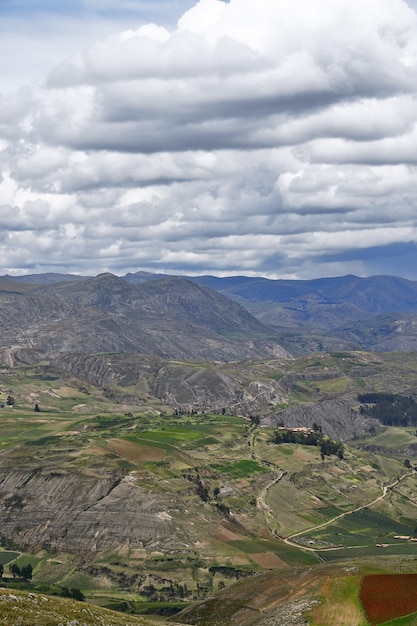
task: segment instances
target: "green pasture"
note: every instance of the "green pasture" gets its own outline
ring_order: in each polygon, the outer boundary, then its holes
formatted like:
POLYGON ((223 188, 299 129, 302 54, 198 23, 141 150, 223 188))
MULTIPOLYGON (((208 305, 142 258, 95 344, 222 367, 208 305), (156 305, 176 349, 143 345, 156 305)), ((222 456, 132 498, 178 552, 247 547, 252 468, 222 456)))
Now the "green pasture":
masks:
POLYGON ((318 562, 316 555, 311 552, 301 551, 294 547, 285 543, 280 540, 271 540, 259 538, 245 539, 233 541, 230 545, 234 548, 248 555, 270 552, 276 555, 289 565, 314 564, 318 562))
POLYGON ((417 624, 417 613, 414 613, 407 616, 388 621, 383 624, 379 625, 382 626, 416 626, 417 624))
POLYGON ((329 550, 317 550, 317 554, 323 562, 334 562, 342 560, 348 560, 361 559, 365 557, 381 558, 388 557, 413 557, 417 559, 417 545, 409 542, 401 542, 389 544, 387 548, 377 547, 375 543, 371 543, 367 546, 355 547, 356 546, 340 548, 329 550))
POLYGON ((46 437, 51 436, 58 432, 65 430, 68 426, 68 420, 59 421, 55 419, 39 424, 39 418, 33 417, 29 420, 27 415, 23 416, 14 415, 9 417, 6 423, 3 423, 2 416, 0 413, 0 449, 14 446, 15 445, 37 440, 46 437))
POLYGON ((269 471, 268 469, 260 465, 255 461, 249 459, 228 463, 225 463, 217 465, 212 465, 212 468, 222 474, 234 479, 244 478, 256 473, 269 471))
POLYGON ((301 550, 297 548, 280 541, 277 543, 272 551, 290 566, 305 566, 317 564, 319 560, 317 555, 313 552, 301 550))
POLYGON ((185 428, 168 429, 147 431, 140 434, 140 439, 144 441, 151 441, 166 444, 187 444, 192 443, 199 439, 203 438, 200 432, 184 427, 185 428))
POLYGON ((7 551, 0 551, 0 564, 5 565, 6 565, 11 562, 18 558, 20 554, 19 552, 7 551))
POLYGON ((395 427, 386 427, 384 431, 367 440, 371 444, 377 446, 381 446, 385 448, 392 448, 394 449, 411 444, 417 444, 417 438, 415 429, 395 427))
POLYGON ((185 416, 184 418, 192 425, 196 425, 198 424, 204 427, 209 426, 213 426, 215 427, 227 425, 234 426, 242 426, 243 421, 241 417, 226 414, 216 413, 205 413, 203 414, 198 414, 194 416, 185 416))
POLYGON ((322 392, 327 393, 343 393, 350 379, 346 377, 341 377, 339 378, 329 379, 314 381, 310 383, 313 387, 318 389, 322 392))
MULTIPOLYGON (((154 621, 157 615, 166 618, 177 613, 190 605, 192 603, 180 602, 152 602, 146 601, 136 602, 128 601, 134 615, 150 616, 154 621)), ((111 610, 120 611, 124 604, 123 602, 114 602, 114 601, 107 604, 103 604, 103 607, 111 610)))
POLYGON ((343 624, 355 624, 357 626, 364 626, 368 624, 359 596, 360 580, 360 576, 351 576, 341 577, 337 576, 329 579, 322 589, 323 596, 320 604, 308 612, 309 622, 312 626, 333 625, 343 626, 343 624))
POLYGON ((246 554, 253 554, 267 552, 272 552, 278 554, 280 550, 281 542, 277 540, 277 541, 270 540, 258 538, 248 538, 246 539, 236 540, 232 542, 232 547, 246 554))
POLYGON ((37 569, 35 568, 44 561, 44 559, 36 556, 32 556, 27 554, 21 554, 15 559, 15 563, 21 568, 29 564, 32 564, 33 570, 37 569))
POLYGON ((345 517, 336 521, 325 528, 319 529, 315 532, 309 533, 309 537, 324 543, 340 545, 348 547, 365 547, 369 546, 374 547, 376 543, 383 543, 398 544, 398 540, 393 539, 395 535, 402 535, 409 536, 413 534, 415 523, 411 526, 405 524, 389 518, 375 511, 364 509, 361 511, 346 515, 345 517))

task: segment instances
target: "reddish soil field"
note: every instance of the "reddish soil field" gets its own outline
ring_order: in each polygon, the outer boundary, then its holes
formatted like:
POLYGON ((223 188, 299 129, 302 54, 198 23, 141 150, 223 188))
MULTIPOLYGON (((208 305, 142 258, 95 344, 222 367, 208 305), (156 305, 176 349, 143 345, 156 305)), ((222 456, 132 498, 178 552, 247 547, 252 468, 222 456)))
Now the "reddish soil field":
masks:
POLYGON ((417 612, 417 574, 387 574, 385 575, 372 575, 366 576, 362 579, 360 593, 360 599, 363 605, 367 618, 372 625, 381 624, 391 619, 417 612))

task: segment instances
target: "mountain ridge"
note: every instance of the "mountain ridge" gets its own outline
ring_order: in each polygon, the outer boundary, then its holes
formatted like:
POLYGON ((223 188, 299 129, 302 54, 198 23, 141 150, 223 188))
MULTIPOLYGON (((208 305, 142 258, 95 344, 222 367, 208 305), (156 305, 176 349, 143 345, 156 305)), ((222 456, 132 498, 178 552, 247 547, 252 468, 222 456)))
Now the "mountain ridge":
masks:
MULTIPOLYGON (((139 287, 151 297, 153 288, 152 283, 164 280, 171 281, 171 287, 181 280, 208 287, 239 304, 265 327, 288 352, 296 356, 321 351, 362 349, 380 351, 396 350, 405 351, 415 350, 417 343, 417 282, 394 276, 359 277, 352 275, 305 280, 270 279, 262 277, 237 276, 233 277, 200 276, 194 277, 166 275, 140 271, 116 277, 133 287, 139 287), (407 332, 397 332, 405 316, 407 320, 407 332), (389 324, 385 323, 387 315, 391 316, 389 324)), ((61 292, 65 285, 73 285, 76 281, 81 291, 84 285, 95 278, 77 276, 73 281, 71 275, 49 274, 41 274, 17 277, 0 277, 0 290, 20 292, 37 292, 41 286, 53 288, 58 283, 62 284, 61 292)), ((206 313, 204 307, 199 307, 196 312, 202 318, 206 313)), ((161 301, 160 306, 168 304, 161 301)))
POLYGON ((141 353, 170 358, 228 361, 249 358, 259 358, 266 355, 286 356, 287 352, 280 346, 271 330, 256 319, 242 306, 208 287, 177 277, 166 277, 136 287, 109 272, 81 281, 66 281, 44 284, 37 284, 19 291, 0 290, 0 347, 17 346, 53 353, 77 351, 90 352, 141 353))

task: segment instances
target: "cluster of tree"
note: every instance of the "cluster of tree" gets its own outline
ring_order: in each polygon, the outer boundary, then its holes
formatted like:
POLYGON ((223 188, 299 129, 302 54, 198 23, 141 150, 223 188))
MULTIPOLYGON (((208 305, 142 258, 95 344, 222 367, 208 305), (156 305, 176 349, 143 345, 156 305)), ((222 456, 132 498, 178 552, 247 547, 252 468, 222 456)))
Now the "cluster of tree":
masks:
POLYGON ((12 563, 12 564, 8 566, 13 578, 23 578, 26 582, 32 579, 33 568, 30 563, 21 567, 21 569, 16 563, 12 563))
POLYGON ((81 590, 78 588, 72 588, 62 587, 61 596, 63 597, 72 598, 79 601, 84 601, 85 597, 81 590))
POLYGON ((209 500, 210 496, 209 488, 201 481, 200 477, 199 476, 195 482, 196 488, 196 492, 197 494, 203 502, 207 502, 209 500))
POLYGON ((188 597, 190 593, 186 584, 177 583, 177 582, 170 581, 169 585, 166 585, 160 588, 155 587, 151 582, 149 584, 140 588, 140 593, 151 600, 160 602, 178 600, 182 600, 188 597))
POLYGON ((202 480, 197 469, 195 474, 188 472, 183 472, 183 477, 194 484, 196 493, 200 498, 203 502, 207 502, 210 498, 210 491, 208 487, 202 480))
POLYGON ((344 459, 344 448, 342 443, 333 440, 327 437, 324 437, 319 427, 316 424, 312 431, 306 432, 298 431, 294 431, 290 429, 280 429, 275 431, 272 441, 276 444, 287 443, 294 443, 302 445, 320 446, 320 452, 322 460, 326 456, 337 455, 340 459, 344 459))
POLYGON ((295 443, 303 445, 307 445, 318 446, 323 438, 323 435, 319 432, 304 432, 288 430, 276 430, 273 438, 273 442, 277 444, 284 443, 295 443))
POLYGON ((234 521, 229 507, 223 503, 219 502, 216 502, 216 507, 220 515, 221 515, 230 521, 234 521))
POLYGON ((336 455, 340 459, 344 459, 344 449, 343 444, 327 438, 323 438, 320 444, 320 450, 322 460, 326 456, 336 455))
POLYGON ((396 394, 382 393, 375 393, 358 394, 358 401, 361 402, 360 413, 377 419, 385 425, 398 426, 417 426, 417 403, 412 396, 404 396, 396 394))
POLYGON ((210 566, 209 571, 210 575, 215 576, 217 573, 227 578, 233 578, 237 579, 255 574, 255 571, 250 569, 245 570, 231 566, 210 566))

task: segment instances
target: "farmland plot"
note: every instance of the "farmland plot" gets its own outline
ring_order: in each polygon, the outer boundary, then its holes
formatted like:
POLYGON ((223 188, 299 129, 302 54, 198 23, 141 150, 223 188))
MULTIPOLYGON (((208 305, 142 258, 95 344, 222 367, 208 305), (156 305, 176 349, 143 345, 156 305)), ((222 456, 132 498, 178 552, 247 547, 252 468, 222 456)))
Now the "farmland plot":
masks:
POLYGON ((381 624, 393 619, 411 614, 417 611, 417 574, 399 574, 395 575, 385 574, 377 574, 363 577, 360 592, 360 598, 365 610, 369 622, 373 625, 381 624))

